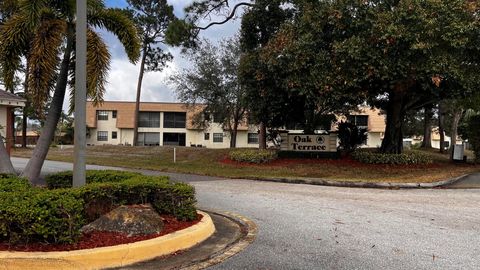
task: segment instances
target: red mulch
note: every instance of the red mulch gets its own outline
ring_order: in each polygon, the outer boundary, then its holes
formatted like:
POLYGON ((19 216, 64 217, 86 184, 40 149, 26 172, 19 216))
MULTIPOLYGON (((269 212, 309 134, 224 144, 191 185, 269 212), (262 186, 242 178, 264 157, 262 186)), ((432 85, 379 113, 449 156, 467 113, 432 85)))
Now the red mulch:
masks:
POLYGON ((164 222, 164 227, 163 231, 157 234, 134 236, 129 237, 126 234, 110 232, 94 232, 82 235, 78 243, 72 244, 55 244, 33 243, 22 245, 11 245, 7 243, 0 243, 0 251, 39 251, 43 252, 56 251, 66 251, 87 249, 118 245, 131 243, 150 239, 158 237, 187 228, 196 224, 202 219, 202 215, 198 214, 196 220, 192 221, 178 221, 175 217, 168 215, 161 215, 164 222))
POLYGON ((344 167, 371 168, 387 167, 392 168, 433 168, 437 168, 442 167, 442 164, 436 163, 430 164, 426 164, 396 165, 374 164, 368 164, 362 163, 353 159, 349 157, 338 159, 304 159, 300 158, 294 159, 283 158, 279 159, 266 163, 259 164, 244 162, 240 162, 232 160, 228 157, 223 158, 225 159, 220 160, 220 163, 233 166, 240 167, 282 167, 300 165, 314 164, 321 165, 328 165, 344 167))

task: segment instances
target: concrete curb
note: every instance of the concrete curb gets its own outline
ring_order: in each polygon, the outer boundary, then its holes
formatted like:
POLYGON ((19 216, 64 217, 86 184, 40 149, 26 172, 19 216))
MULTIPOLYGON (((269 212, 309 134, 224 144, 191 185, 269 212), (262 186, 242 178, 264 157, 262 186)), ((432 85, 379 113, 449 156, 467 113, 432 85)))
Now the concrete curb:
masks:
POLYGON ((171 234, 148 240, 129 244, 125 244, 116 246, 74 251, 52 252, 0 252, 0 269, 56 269, 97 269, 123 266, 146 260, 152 259, 159 256, 168 255, 177 251, 190 248, 207 239, 215 232, 215 227, 211 218, 206 212, 197 211, 204 216, 200 222, 188 228, 175 232, 171 234))
POLYGON ((469 175, 463 175, 458 177, 453 178, 429 183, 404 183, 382 182, 369 182, 347 181, 342 181, 330 180, 318 178, 258 178, 252 179, 257 181, 272 182, 298 184, 319 185, 324 186, 345 187, 356 188, 368 188, 391 189, 406 189, 423 188, 427 189, 444 187, 452 184, 469 175))
POLYGON ((204 210, 214 214, 225 217, 234 221, 238 223, 242 226, 243 236, 220 253, 212 254, 209 258, 205 260, 186 267, 180 268, 183 270, 199 270, 204 269, 223 262, 244 250, 248 246, 253 243, 258 233, 258 228, 256 224, 251 220, 241 215, 235 213, 229 212, 219 212, 212 210, 204 210))

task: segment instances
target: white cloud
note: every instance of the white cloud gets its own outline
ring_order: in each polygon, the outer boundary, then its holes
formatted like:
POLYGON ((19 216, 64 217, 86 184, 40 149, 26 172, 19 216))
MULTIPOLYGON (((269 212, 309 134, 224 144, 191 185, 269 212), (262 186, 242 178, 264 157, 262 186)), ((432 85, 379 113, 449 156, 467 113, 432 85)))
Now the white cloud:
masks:
MULTIPOLYGON (((109 75, 106 95, 105 100, 135 101, 138 76, 140 67, 129 62, 127 57, 121 44, 116 37, 109 33, 100 31, 108 46, 112 55, 111 69, 109 75)), ((180 48, 173 48, 169 47, 167 48, 174 57, 174 60, 161 72, 152 72, 146 73, 143 81, 141 101, 159 101, 168 102, 175 101, 175 95, 173 90, 167 83, 168 78, 174 71, 178 71, 192 64, 189 61, 182 57, 180 48)), ((240 19, 229 22, 223 25, 215 26, 205 31, 201 32, 200 37, 208 39, 215 43, 221 40, 232 36, 237 33, 240 27, 240 19)), ((168 2, 174 6, 176 16, 183 17, 183 11, 184 7, 191 3, 191 0, 177 0, 168 2)), ((222 20, 222 17, 218 18, 211 18, 217 20, 222 20)))

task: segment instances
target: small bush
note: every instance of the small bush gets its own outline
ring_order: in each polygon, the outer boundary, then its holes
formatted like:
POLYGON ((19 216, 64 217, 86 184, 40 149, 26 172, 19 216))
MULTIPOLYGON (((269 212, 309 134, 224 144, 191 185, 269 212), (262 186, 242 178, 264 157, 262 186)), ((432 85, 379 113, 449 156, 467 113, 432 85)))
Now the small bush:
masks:
POLYGON ((230 159, 236 161, 240 162, 257 163, 255 164, 266 163, 272 161, 278 158, 278 154, 277 151, 271 150, 246 149, 237 149, 239 150, 234 150, 229 153, 229 155, 230 159))
MULTIPOLYGON (((113 182, 118 182, 126 180, 141 175, 140 173, 130 172, 125 171, 103 170, 90 170, 86 172, 86 183, 88 184, 92 183, 113 182)), ((49 175, 45 178, 47 185, 48 189, 67 188, 72 187, 73 173, 72 171, 66 171, 49 175)))
MULTIPOLYGON (((77 197, 85 202, 85 214, 88 221, 92 221, 104 214, 121 205, 140 204, 150 203, 160 214, 171 214, 181 220, 192 220, 196 218, 195 199, 195 191, 193 187, 187 184, 170 182, 167 177, 142 176, 139 176, 120 182, 93 183, 77 189, 73 189, 77 197)), ((71 192, 68 188, 65 192, 71 192)))
POLYGON ((358 147, 363 144, 365 144, 368 138, 368 130, 363 128, 359 129, 356 125, 349 122, 344 122, 342 121, 338 123, 339 149, 348 152, 355 150, 358 147))
POLYGON ((13 175, 1 175, 0 178, 0 193, 3 192, 10 192, 17 191, 26 190, 31 188, 31 186, 27 179, 18 177, 13 175))
MULTIPOLYGON (((51 190, 31 187, 27 180, 12 176, 0 177, 0 241, 14 244, 32 242, 55 243, 73 243, 81 236, 80 228, 85 224, 121 205, 150 203, 161 214, 171 214, 182 220, 192 220, 196 219, 195 198, 195 191, 193 187, 187 184, 170 182, 167 177, 144 176, 137 173, 110 171, 88 171, 87 176, 88 185, 78 188, 59 188, 51 190)), ((66 185, 72 181, 71 172, 63 172, 49 176, 51 188, 66 185)))
POLYGON ((387 154, 375 152, 357 150, 351 154, 353 159, 363 163, 372 164, 393 164, 397 165, 420 164, 429 164, 434 161, 428 155, 418 152, 407 152, 400 154, 387 154))
POLYGON ((14 244, 19 243, 37 242, 58 243, 71 243, 78 239, 80 235, 80 228, 84 225, 83 210, 83 201, 70 194, 61 193, 59 192, 32 188, 27 190, 0 193, 0 235, 0 240, 14 244))
POLYGON ((471 144, 473 152, 475 156, 475 160, 476 162, 480 161, 480 128, 479 130, 480 122, 480 115, 472 115, 467 119, 466 136, 464 137, 468 138, 468 142, 471 144))

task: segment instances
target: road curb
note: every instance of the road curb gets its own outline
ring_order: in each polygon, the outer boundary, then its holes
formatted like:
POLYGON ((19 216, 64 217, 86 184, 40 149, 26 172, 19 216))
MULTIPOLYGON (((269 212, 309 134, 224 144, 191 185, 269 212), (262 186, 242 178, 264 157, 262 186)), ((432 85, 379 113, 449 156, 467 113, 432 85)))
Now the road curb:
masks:
POLYGON ((118 267, 129 265, 134 263, 148 260, 159 256, 168 255, 177 251, 190 248, 209 238, 215 231, 215 227, 211 218, 206 212, 197 211, 204 216, 200 222, 188 228, 167 235, 144 241, 114 246, 91 249, 71 251, 53 252, 12 252, 6 251, 0 252, 0 269, 56 269, 94 269, 118 267))
POLYGON ((213 254, 205 260, 182 268, 180 269, 187 270, 199 270, 204 269, 223 262, 239 253, 248 247, 252 243, 253 243, 258 233, 258 228, 256 224, 251 220, 244 216, 231 212, 221 212, 214 210, 210 210, 204 209, 204 211, 227 218, 241 225, 242 229, 242 236, 236 241, 230 245, 225 249, 219 253, 213 254))
POLYGON ((463 175, 458 177, 453 178, 429 183, 405 183, 383 182, 367 182, 345 181, 330 180, 326 179, 316 178, 254 178, 255 181, 272 182, 282 183, 297 184, 319 185, 322 186, 345 187, 356 188, 367 188, 390 189, 425 189, 440 188, 445 187, 454 183, 469 175, 463 175))

